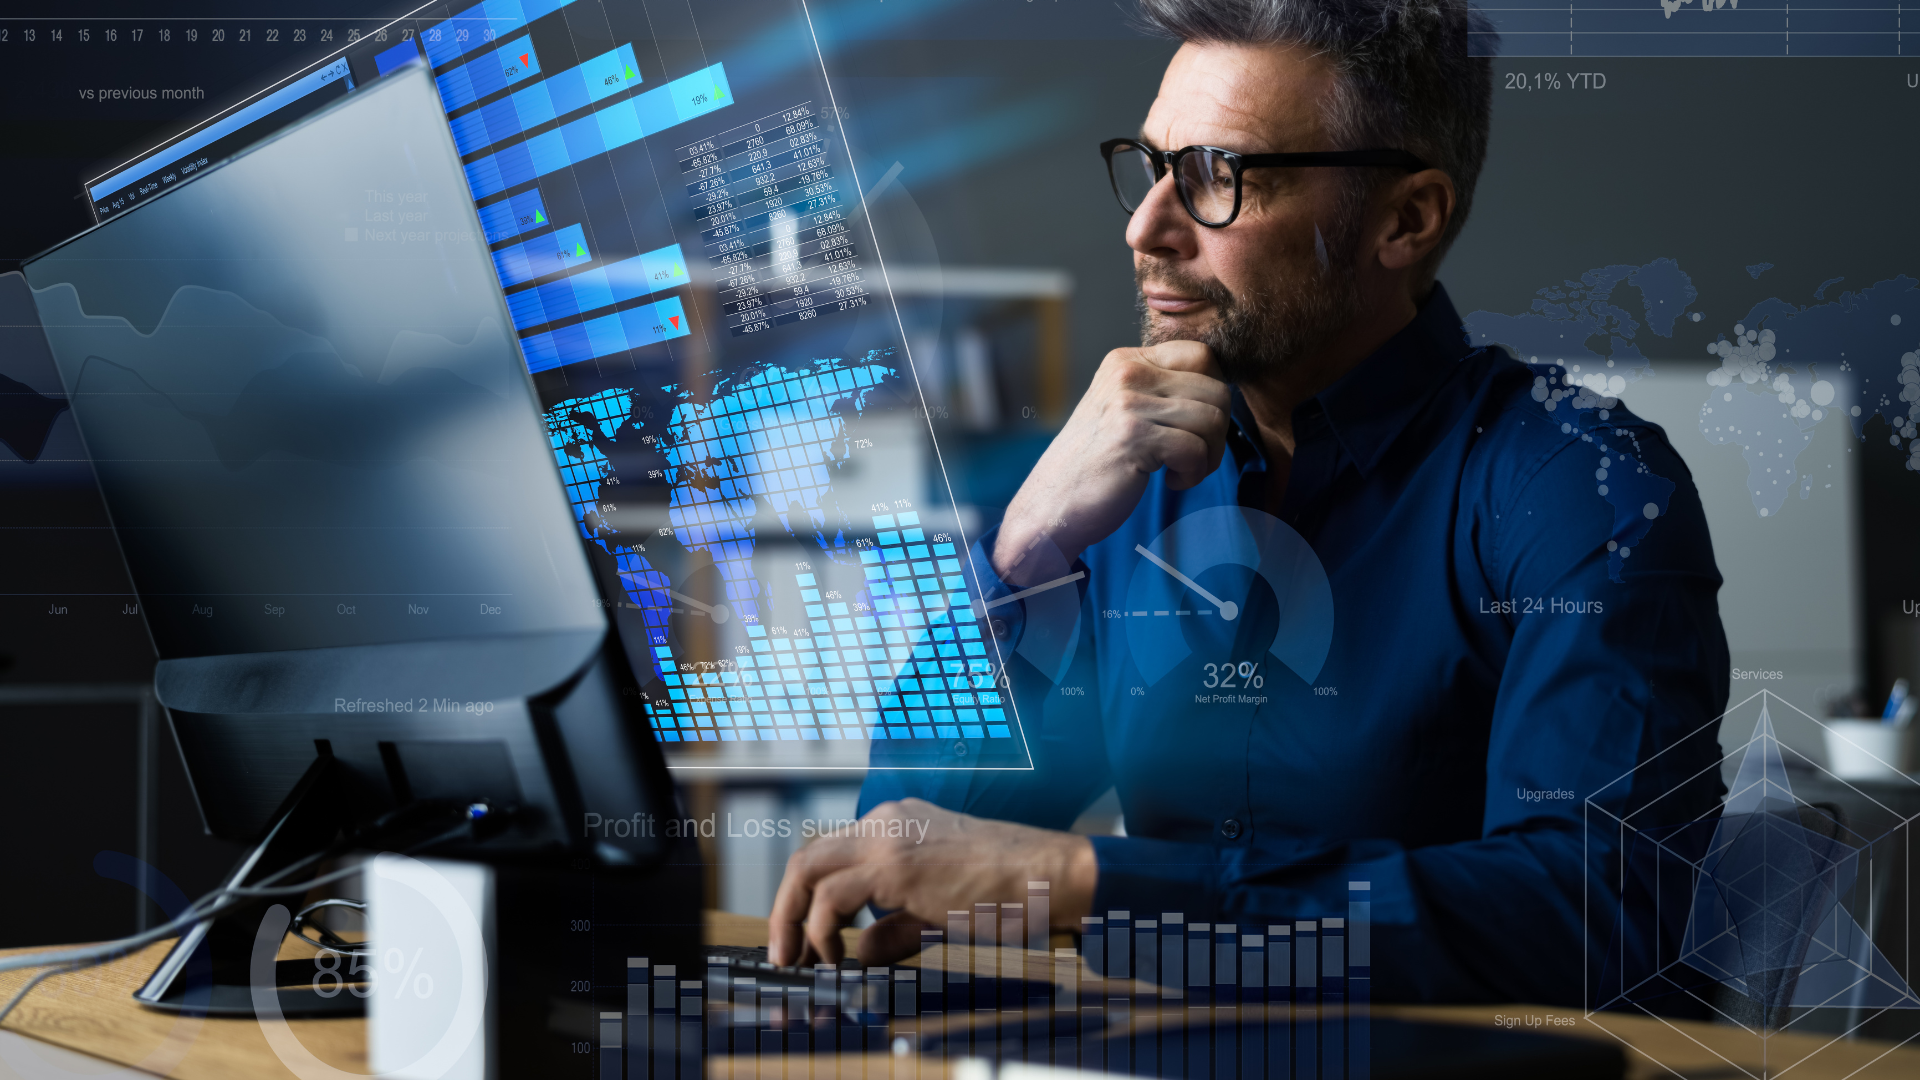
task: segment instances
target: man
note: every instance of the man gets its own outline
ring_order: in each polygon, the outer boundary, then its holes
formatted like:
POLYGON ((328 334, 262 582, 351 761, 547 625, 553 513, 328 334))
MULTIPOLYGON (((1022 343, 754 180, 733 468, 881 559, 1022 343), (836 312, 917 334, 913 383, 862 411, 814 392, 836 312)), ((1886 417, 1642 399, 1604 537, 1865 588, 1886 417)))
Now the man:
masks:
POLYGON ((1039 618, 1041 594, 996 608, 994 625, 1036 760, 1033 772, 872 772, 862 810, 922 822, 902 840, 868 834, 816 842, 791 859, 769 926, 776 963, 839 954, 837 929, 868 903, 889 913, 861 936, 868 963, 911 953, 920 927, 979 901, 1020 900, 1029 880, 1049 880, 1056 928, 1111 909, 1249 924, 1347 914, 1349 881, 1369 881, 1377 999, 1583 1001, 1582 965, 1608 950, 1618 896, 1614 818, 1634 812, 1636 828, 1712 815, 1721 796, 1715 721, 1728 699, 1728 656, 1714 598, 1720 583, 1696 491, 1663 434, 1558 368, 1470 346, 1435 271, 1466 218, 1487 142, 1491 68, 1466 54, 1470 13, 1461 0, 1142 0, 1145 21, 1181 42, 1137 138, 1103 146, 1127 220, 1143 308, 1141 348, 1116 348, 973 562, 990 599, 1081 572, 1078 624, 1039 618), (1086 838, 1062 831, 1109 785, 1118 789, 1127 835, 1086 838))

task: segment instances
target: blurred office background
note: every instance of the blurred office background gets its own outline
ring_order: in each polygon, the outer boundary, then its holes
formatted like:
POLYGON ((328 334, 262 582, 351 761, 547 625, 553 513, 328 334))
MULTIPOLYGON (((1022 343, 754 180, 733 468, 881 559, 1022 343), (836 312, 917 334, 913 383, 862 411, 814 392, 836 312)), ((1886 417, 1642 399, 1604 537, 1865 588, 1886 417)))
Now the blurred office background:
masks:
MULTIPOLYGON (((1173 46, 1134 35, 1117 5, 996 4, 989 26, 976 0, 878 4, 875 0, 829 0, 812 6, 850 149, 871 206, 921 385, 940 435, 938 453, 923 428, 889 444, 919 446, 891 463, 930 490, 950 481, 969 534, 993 525, 1107 349, 1136 340, 1131 267, 1097 143, 1136 130, 1173 46)), ((236 846, 204 836, 166 721, 148 692, 154 657, 70 418, 59 414, 38 451, 0 442, 0 820, 9 821, 0 855, 8 877, 37 885, 0 894, 0 947, 104 938, 163 921, 160 908, 95 868, 103 851, 136 856, 188 897, 210 888, 238 855, 236 846)), ((156 133, 179 129, 285 74, 240 52, 227 65, 192 72, 203 102, 136 102, 112 110, 81 103, 70 85, 94 86, 101 70, 0 73, 10 107, 0 121, 0 160, 12 204, 33 210, 0 217, 0 273, 90 225, 79 180, 156 133)), ((728 910, 764 913, 802 821, 851 816, 864 760, 845 756, 802 761, 700 760, 703 770, 681 773, 691 813, 715 816, 713 895, 728 910), (795 836, 727 837, 727 820, 791 818, 795 836)), ((57 377, 13 363, 0 372, 45 398, 59 398, 57 377)), ((246 4, 216 0, 191 12, 204 17, 252 15, 246 4)), ((365 15, 365 5, 311 4, 313 15, 365 15)), ((92 14, 141 15, 130 5, 102 4, 92 14)), ((1088 828, 1114 828, 1112 808, 1088 818, 1088 828)), ((0 365, 22 353, 0 338, 0 365)), ((25 312, 0 319, 21 334, 25 312)), ((113 79, 139 81, 139 71, 119 69, 113 79)))
MULTIPOLYGON (((1133 34, 1119 5, 995 4, 988 19, 979 0, 876 4, 870 0, 827 0, 814 7, 851 151, 868 195, 920 384, 941 437, 896 462, 934 486, 950 482, 969 535, 992 526, 1109 349, 1138 341, 1130 259, 1096 144, 1137 130, 1172 46, 1133 34)), ((164 721, 146 693, 153 660, 71 424, 59 418, 37 463, 0 447, 0 821, 10 822, 0 847, 9 879, 37 885, 0 894, 0 946, 97 939, 159 920, 156 907, 94 869, 100 852, 136 854, 190 897, 212 886, 238 851, 204 836, 164 721)), ((1694 431, 1707 364, 1669 363, 1624 396, 1630 407, 1667 426, 1703 491, 1726 584, 1721 603, 1737 666, 1788 672, 1764 686, 1813 716, 1847 697, 1879 698, 1897 674, 1920 680, 1920 620, 1900 619, 1899 597, 1920 597, 1920 570, 1911 539, 1920 527, 1920 489, 1881 436, 1858 443, 1839 425, 1826 425, 1805 461, 1836 478, 1833 497, 1754 529, 1737 448, 1707 446, 1694 431)), ((857 744, 800 744, 814 758, 792 758, 793 744, 717 744, 681 761, 689 812, 714 818, 712 895, 724 909, 763 914, 799 834, 744 836, 747 821, 850 817, 861 778, 857 744)), ((76 194, 81 173, 145 134, 193 119, 158 102, 102 120, 100 110, 78 110, 64 86, 9 88, 0 161, 20 199, 46 210, 0 218, 0 272, 88 224, 76 194)), ((268 73, 239 67, 195 73, 211 100, 231 100, 268 82, 268 73)), ((1471 229, 1445 275, 1459 299, 1500 253, 1473 244, 1471 229)), ((1774 712, 1783 740, 1818 760, 1825 755, 1814 724, 1774 712)), ((1123 829, 1111 800, 1082 819, 1087 831, 1123 829)), ((1734 701, 1763 684, 1735 684, 1734 701)))

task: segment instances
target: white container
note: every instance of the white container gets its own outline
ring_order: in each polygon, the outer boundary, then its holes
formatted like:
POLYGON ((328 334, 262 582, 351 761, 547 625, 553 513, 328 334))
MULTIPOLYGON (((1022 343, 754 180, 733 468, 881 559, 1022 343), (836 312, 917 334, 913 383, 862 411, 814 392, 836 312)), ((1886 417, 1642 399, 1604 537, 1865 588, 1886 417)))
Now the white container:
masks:
POLYGON ((1841 779, 1858 780, 1902 779, 1908 764, 1912 728, 1874 720, 1836 719, 1824 722, 1824 736, 1830 770, 1841 779))

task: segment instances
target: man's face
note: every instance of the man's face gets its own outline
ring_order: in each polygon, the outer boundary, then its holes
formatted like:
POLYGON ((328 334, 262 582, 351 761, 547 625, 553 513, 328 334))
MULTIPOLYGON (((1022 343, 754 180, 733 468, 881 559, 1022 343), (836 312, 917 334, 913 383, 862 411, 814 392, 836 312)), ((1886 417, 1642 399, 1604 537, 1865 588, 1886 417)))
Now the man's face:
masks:
MULTIPOLYGON (((1342 208, 1340 170, 1255 168, 1244 172, 1240 214, 1227 228, 1206 228, 1189 216, 1167 175, 1131 217, 1125 238, 1133 250, 1141 298, 1143 344, 1182 339, 1206 341, 1229 380, 1240 384, 1281 370, 1319 346, 1354 317, 1359 303, 1354 278, 1359 208, 1342 208)), ((1331 144, 1321 118, 1322 102, 1334 86, 1335 74, 1326 63, 1291 48, 1188 44, 1173 57, 1142 129, 1142 141, 1160 150, 1207 144, 1244 154, 1349 149, 1331 144)))

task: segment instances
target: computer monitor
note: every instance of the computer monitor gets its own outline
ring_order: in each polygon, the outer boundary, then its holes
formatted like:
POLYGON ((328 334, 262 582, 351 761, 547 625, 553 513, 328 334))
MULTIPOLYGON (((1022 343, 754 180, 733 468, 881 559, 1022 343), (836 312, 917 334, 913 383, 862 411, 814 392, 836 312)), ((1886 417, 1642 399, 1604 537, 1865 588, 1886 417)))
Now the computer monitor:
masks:
MULTIPOLYGON (((24 270, 160 659, 155 678, 210 832, 259 844, 234 875, 243 884, 403 807, 483 804, 499 828, 435 851, 536 873, 622 876, 645 901, 593 957, 620 984, 627 955, 697 959, 698 878, 663 869, 676 855, 661 829, 587 829, 594 820, 670 820, 674 793, 629 665, 587 561, 432 79, 417 66, 338 103, 28 262, 24 270), (355 237, 351 223, 376 196, 410 208, 413 218, 390 241, 355 237)), ((244 966, 254 927, 215 928, 185 940, 141 999, 158 1007, 247 1012, 244 966), (212 973, 187 978, 202 945, 212 973)), ((287 1013, 337 1010, 341 997, 282 993, 287 1013)))
MULTIPOLYGON (((1008 597, 984 595, 939 443, 967 426, 946 408, 934 367, 911 357, 892 285, 927 279, 924 266, 891 284, 870 202, 905 198, 892 157, 862 163, 828 74, 820 42, 863 40, 858 14, 783 0, 597 5, 568 0, 425 6, 302 53, 306 64, 189 130, 155 141, 83 178, 84 198, 101 222, 131 213, 246 141, 422 64, 431 69, 519 344, 533 379, 574 522, 629 645, 647 718, 678 768, 1031 769, 1032 754, 1008 685, 1037 671, 1054 677, 1071 662, 1080 631, 1078 581, 1066 568, 1022 602, 1029 614, 1017 647, 1004 647, 994 628, 1008 597)), ((374 194, 334 224, 363 243, 391 243, 417 226, 415 204, 374 194)), ((908 98, 871 117, 869 130, 939 130, 939 111, 908 98)))

